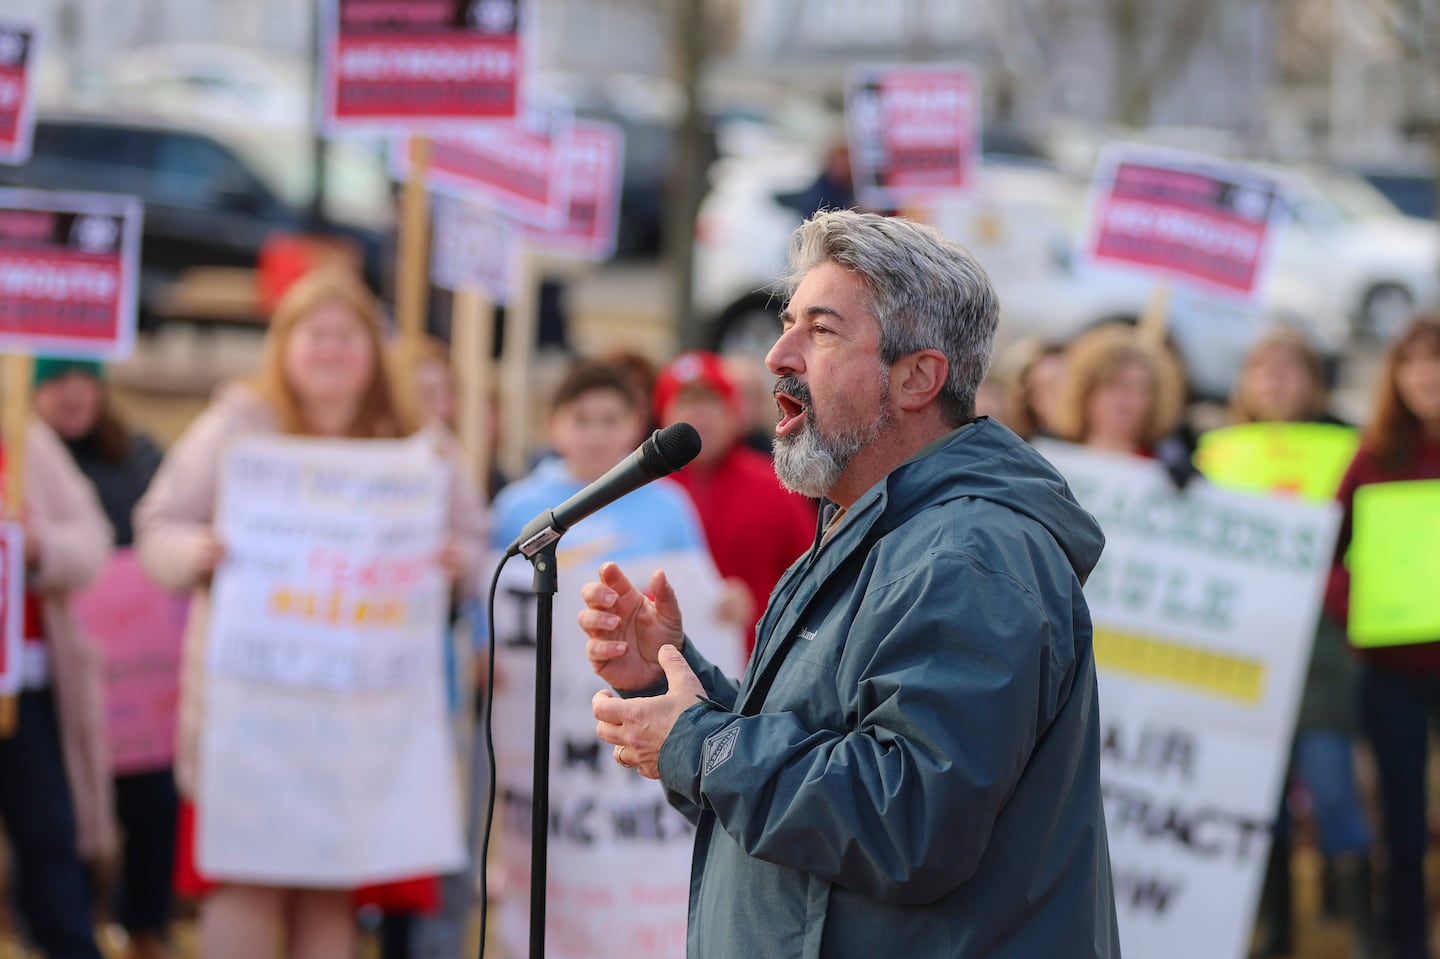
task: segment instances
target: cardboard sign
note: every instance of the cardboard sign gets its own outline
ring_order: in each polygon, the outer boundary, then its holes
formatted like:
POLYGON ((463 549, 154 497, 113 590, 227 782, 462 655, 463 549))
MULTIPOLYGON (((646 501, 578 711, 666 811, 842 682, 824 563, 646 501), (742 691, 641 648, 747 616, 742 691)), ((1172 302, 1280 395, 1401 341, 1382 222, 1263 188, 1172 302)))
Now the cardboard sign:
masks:
POLYGON ((533 21, 531 8, 520 0, 323 0, 321 8, 322 100, 320 107, 322 126, 329 131, 383 128, 417 130, 458 122, 514 118, 521 102, 521 86, 527 58, 525 38, 533 21))
MULTIPOLYGON (((482 124, 437 134, 431 138, 426 183, 432 191, 489 205, 520 222, 547 229, 563 225, 568 214, 569 184, 560 165, 571 133, 572 115, 569 105, 551 98, 532 105, 518 122, 482 124)), ((403 142, 395 142, 390 152, 395 179, 402 181, 410 179, 410 151, 403 142)))
POLYGON ((1348 557, 1351 580, 1349 637, 1352 644, 1361 647, 1389 646, 1440 641, 1440 605, 1435 596, 1440 578, 1440 479, 1363 485, 1355 491, 1353 531, 1348 557))
MULTIPOLYGON (((687 636, 710 660, 733 676, 740 673, 743 648, 737 627, 721 625, 714 616, 721 594, 721 580, 704 548, 687 552, 634 551, 635 534, 599 535, 580 524, 561 542, 557 556, 562 584, 555 598, 551 696, 549 869, 546 920, 546 955, 552 959, 667 959, 684 954, 694 828, 667 802, 662 785, 616 764, 610 746, 597 739, 590 698, 605 685, 593 672, 584 653, 585 637, 575 622, 581 607, 580 588, 604 559, 618 559, 631 576, 647 576, 650 570, 664 568, 682 607, 687 636)), ((499 904, 497 933, 508 954, 523 955, 527 940, 534 749, 535 658, 533 572, 528 564, 513 561, 503 570, 496 602, 496 684, 494 714, 500 848, 514 892, 499 904)))
POLYGON ((23 679, 21 657, 24 623, 24 558, 23 527, 17 522, 0 522, 0 696, 14 695, 20 690, 23 679))
POLYGON ((18 165, 26 163, 30 157, 34 123, 35 65, 37 61, 38 31, 34 26, 0 19, 0 163, 18 165))
POLYGON ((1101 153, 1092 187, 1087 227, 1082 237, 1081 255, 1093 262, 1143 271, 1204 292, 1242 300, 1255 297, 1261 290, 1282 205, 1281 186, 1275 178, 1256 168, 1202 155, 1128 144, 1112 144, 1101 153))
POLYGON ((493 304, 502 305, 507 302, 523 247, 523 239, 518 229, 505 217, 489 209, 448 197, 439 197, 435 203, 431 252, 431 279, 436 286, 453 291, 470 288, 479 291, 493 304))
POLYGON ((0 189, 0 352, 41 353, 100 360, 118 360, 129 356, 134 343, 141 218, 141 202, 130 196, 0 189))
POLYGON ((1197 483, 1179 492, 1155 462, 1046 441, 1036 446, 1064 475, 1078 500, 1099 522, 1107 537, 1103 556, 1084 587, 1094 629, 1102 740, 1101 773, 1121 940, 1125 955, 1182 959, 1238 959, 1246 955, 1274 820, 1289 763, 1291 739, 1339 521, 1339 506, 1241 494, 1197 483))
POLYGON ((855 192, 860 204, 877 209, 902 207, 910 203, 964 192, 973 186, 980 150, 980 83, 978 74, 964 66, 864 66, 853 67, 847 78, 846 117, 855 192))
POLYGON ((568 215, 559 227, 543 230, 532 227, 530 234, 533 244, 544 252, 578 257, 597 262, 609 259, 615 253, 624 169, 625 132, 618 125, 593 121, 575 120, 568 141, 561 151, 560 167, 567 182, 568 215))
POLYGON ((453 744, 447 723, 444 666, 450 589, 437 563, 445 531, 449 476, 427 436, 397 441, 254 437, 236 441, 223 457, 215 527, 227 554, 214 580, 206 670, 206 711, 200 738, 197 859, 201 872, 225 880, 287 886, 340 888, 458 870, 466 860, 460 828, 453 744))
POLYGON ((188 598, 164 591, 143 574, 133 549, 116 550, 98 580, 73 598, 72 608, 81 627, 100 651, 104 665, 107 729, 113 773, 120 775, 162 769, 173 763, 182 643, 188 608, 188 598))
POLYGON ((1358 447, 1360 437, 1354 428, 1324 423, 1249 423, 1220 428, 1201 435, 1195 457, 1195 464, 1210 481, 1225 488, 1260 493, 1274 492, 1293 495, 1311 501, 1333 500, 1358 447))

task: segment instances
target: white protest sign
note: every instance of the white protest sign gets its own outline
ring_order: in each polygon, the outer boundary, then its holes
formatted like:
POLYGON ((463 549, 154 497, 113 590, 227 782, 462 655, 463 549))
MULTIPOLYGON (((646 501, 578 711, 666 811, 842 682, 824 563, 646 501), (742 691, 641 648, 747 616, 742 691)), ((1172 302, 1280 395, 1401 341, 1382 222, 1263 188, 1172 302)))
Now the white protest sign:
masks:
POLYGON ((453 751, 446 722, 443 652, 449 592, 437 560, 445 534, 449 476, 427 437, 393 441, 258 437, 235 442, 222 463, 216 530, 227 552, 212 589, 205 706, 200 748, 198 866, 217 879, 291 886, 343 887, 456 870, 466 861, 460 830, 453 751))
MULTIPOLYGON (((661 785, 615 763, 611 747, 597 739, 590 699, 605 684, 593 672, 584 653, 585 637, 577 625, 581 584, 594 578, 602 558, 595 541, 567 549, 563 540, 558 555, 561 586, 555 598, 551 730, 549 862, 547 868, 546 955, 551 959, 670 959, 684 954, 694 828, 667 802, 661 785)), ((514 892, 500 903, 499 934, 509 953, 523 955, 527 943, 533 771, 535 656, 535 603, 530 565, 513 561, 503 572, 496 602, 496 689, 493 710, 503 859, 514 892)), ((738 629, 715 621, 722 581, 702 547, 701 551, 625 555, 622 564, 631 576, 648 577, 649 570, 664 569, 681 602, 687 636, 706 657, 732 675, 739 675, 743 648, 738 629)))
POLYGON ((442 196, 436 198, 431 259, 431 277, 436 286, 453 291, 473 289, 483 294, 492 304, 504 305, 513 286, 524 241, 523 233, 507 218, 495 211, 457 199, 442 196))
POLYGON ((1241 959, 1246 953, 1311 646, 1339 519, 1335 506, 1224 491, 1198 480, 1177 492, 1158 463, 1048 442, 1037 446, 1065 476, 1080 504, 1094 515, 1107 535, 1104 555, 1084 588, 1094 626, 1102 727, 1102 780, 1122 944, 1126 955, 1175 959, 1241 959))

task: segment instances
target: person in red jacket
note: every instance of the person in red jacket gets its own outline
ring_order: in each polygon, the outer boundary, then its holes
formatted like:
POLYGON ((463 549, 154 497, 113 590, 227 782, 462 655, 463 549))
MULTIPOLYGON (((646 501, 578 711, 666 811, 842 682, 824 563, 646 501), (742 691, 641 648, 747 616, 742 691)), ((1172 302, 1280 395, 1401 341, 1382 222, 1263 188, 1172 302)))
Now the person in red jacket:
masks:
MULTIPOLYGON (((1440 718, 1440 635, 1429 643, 1362 649, 1361 712, 1378 768, 1384 832, 1388 843, 1385 930, 1392 959, 1421 959, 1428 956, 1424 863, 1428 840, 1426 816, 1426 771, 1429 723, 1440 718)), ((1377 392, 1371 420, 1364 430, 1360 448, 1337 494, 1344 512, 1326 596, 1326 611, 1343 623, 1349 618, 1351 571, 1345 559, 1352 538, 1356 490, 1367 484, 1440 478, 1440 316, 1420 316, 1389 346, 1377 380, 1377 392)))
POLYGON ((674 476, 690 496, 698 512, 713 560, 722 577, 742 581, 752 603, 743 621, 746 656, 753 652, 755 627, 776 582, 793 561, 810 548, 815 537, 816 511, 813 502, 780 486, 768 457, 743 443, 745 426, 738 393, 721 358, 713 353, 692 351, 680 354, 661 370, 654 388, 655 413, 662 426, 684 421, 696 427, 703 445, 697 458, 674 476))

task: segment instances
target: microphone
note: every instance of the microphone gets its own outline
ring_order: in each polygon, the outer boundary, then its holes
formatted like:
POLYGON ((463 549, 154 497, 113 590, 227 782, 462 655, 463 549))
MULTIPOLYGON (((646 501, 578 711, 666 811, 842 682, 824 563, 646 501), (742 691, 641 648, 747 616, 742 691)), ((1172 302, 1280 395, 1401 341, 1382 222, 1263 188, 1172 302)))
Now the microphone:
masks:
POLYGON ((681 469, 699 454, 702 442, 697 431, 688 423, 680 422, 656 431, 635 451, 599 478, 553 509, 540 514, 529 522, 507 548, 506 557, 522 554, 528 558, 557 540, 577 522, 646 484, 681 469))

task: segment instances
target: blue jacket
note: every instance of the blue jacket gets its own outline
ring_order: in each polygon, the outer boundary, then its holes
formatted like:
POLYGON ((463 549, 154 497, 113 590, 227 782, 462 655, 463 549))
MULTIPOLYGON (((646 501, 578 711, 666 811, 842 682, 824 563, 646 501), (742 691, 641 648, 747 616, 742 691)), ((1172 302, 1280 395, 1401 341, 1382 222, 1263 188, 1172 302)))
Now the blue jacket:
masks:
POLYGON ((982 419, 931 444, 859 498, 830 538, 796 562, 777 585, 758 630, 759 644, 741 684, 723 676, 687 642, 685 653, 711 697, 684 712, 664 744, 658 764, 672 802, 697 824, 687 952, 697 959, 782 959, 786 957, 984 957, 990 959, 1120 956, 1099 779, 1100 741, 1091 624, 1081 586, 1104 546, 1102 532, 1050 464, 997 422, 982 419))

